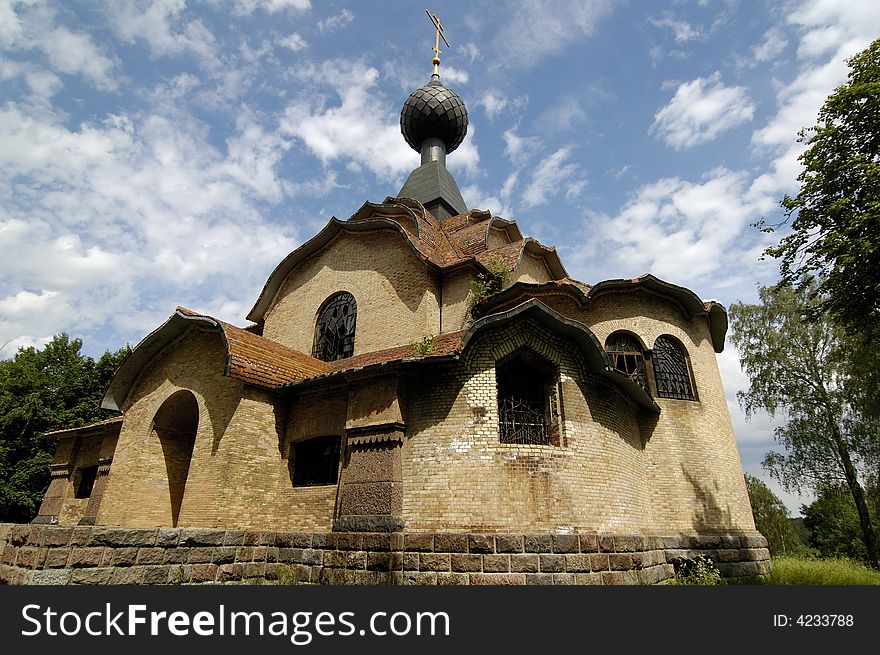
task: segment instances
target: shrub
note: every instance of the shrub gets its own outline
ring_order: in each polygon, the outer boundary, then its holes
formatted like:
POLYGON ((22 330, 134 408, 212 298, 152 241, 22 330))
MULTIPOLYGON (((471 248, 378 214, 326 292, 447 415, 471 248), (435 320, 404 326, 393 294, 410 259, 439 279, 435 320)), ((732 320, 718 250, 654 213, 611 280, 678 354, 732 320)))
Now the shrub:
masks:
POLYGON ((675 578, 676 584, 683 585, 694 585, 707 586, 724 584, 720 572, 714 564, 711 559, 704 555, 699 555, 693 558, 680 558, 672 562, 675 569, 675 578))

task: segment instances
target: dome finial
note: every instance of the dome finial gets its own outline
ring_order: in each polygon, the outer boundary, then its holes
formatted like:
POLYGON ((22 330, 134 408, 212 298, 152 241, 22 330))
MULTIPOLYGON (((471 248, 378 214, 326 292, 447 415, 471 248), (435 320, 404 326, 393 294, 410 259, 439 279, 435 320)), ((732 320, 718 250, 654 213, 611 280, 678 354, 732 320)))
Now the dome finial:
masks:
POLYGON ((433 49, 435 54, 432 60, 433 68, 433 75, 439 76, 439 70, 440 60, 439 56, 441 53, 439 46, 440 39, 442 38, 447 47, 451 47, 448 42, 443 32, 443 27, 438 16, 425 9, 426 13, 432 22, 436 30, 435 39, 435 45, 433 49))

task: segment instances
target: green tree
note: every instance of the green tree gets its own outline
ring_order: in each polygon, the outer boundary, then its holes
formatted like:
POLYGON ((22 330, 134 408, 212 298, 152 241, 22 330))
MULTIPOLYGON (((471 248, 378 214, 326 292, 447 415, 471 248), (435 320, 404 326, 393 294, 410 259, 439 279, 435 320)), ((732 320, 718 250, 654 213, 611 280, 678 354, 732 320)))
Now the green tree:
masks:
POLYGON ((28 522, 34 517, 49 481, 49 468, 54 452, 55 443, 45 432, 68 427, 77 427, 109 417, 114 414, 99 408, 100 400, 114 372, 128 351, 127 347, 114 353, 107 352, 97 361, 80 353, 82 342, 63 334, 55 336, 43 349, 21 348, 12 360, 0 360, 0 522, 28 522))
POLYGON ((774 555, 791 555, 805 552, 806 548, 784 504, 763 481, 756 477, 746 474, 745 479, 756 527, 767 540, 770 552, 774 555))
POLYGON ((822 302, 814 283, 806 279, 796 287, 760 288, 760 305, 736 303, 730 307, 731 337, 740 352, 741 365, 751 381, 749 389, 737 395, 748 416, 759 410, 783 414, 788 423, 776 430, 776 438, 786 452, 768 452, 764 462, 765 468, 788 489, 808 487, 818 491, 828 485, 845 483, 853 498, 869 563, 879 569, 877 540, 872 527, 863 485, 867 473, 876 471, 878 430, 876 419, 864 411, 858 399, 862 382, 859 368, 853 366, 850 338, 827 315, 817 311, 816 304, 822 302))
MULTIPOLYGON (((858 514, 847 485, 826 485, 819 490, 816 500, 810 504, 802 506, 805 527, 810 531, 809 543, 822 557, 845 557, 853 559, 866 560, 867 554, 861 531, 858 514)), ((876 518, 877 506, 876 485, 869 482, 865 487, 874 520, 874 531, 877 532, 876 518)))
POLYGON ((799 141, 808 146, 799 159, 805 168, 799 177, 800 191, 796 197, 786 195, 781 204, 792 221, 790 233, 775 247, 768 248, 765 253, 779 258, 783 283, 798 283, 807 274, 816 274, 822 279, 818 289, 821 299, 815 309, 828 312, 851 332, 877 335, 880 323, 880 43, 879 39, 849 61, 849 79, 826 99, 815 126, 801 131, 799 141))

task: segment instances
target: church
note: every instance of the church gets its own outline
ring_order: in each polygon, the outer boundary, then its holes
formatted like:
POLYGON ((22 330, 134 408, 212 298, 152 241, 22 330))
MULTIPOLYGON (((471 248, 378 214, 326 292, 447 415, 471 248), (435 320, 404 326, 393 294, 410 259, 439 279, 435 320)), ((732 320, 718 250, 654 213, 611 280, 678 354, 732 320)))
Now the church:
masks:
POLYGON ((736 551, 759 545, 716 357, 723 348, 728 319, 723 306, 655 276, 582 282, 570 277, 556 250, 522 234, 516 223, 467 205, 445 163, 467 134, 468 114, 462 99, 442 83, 436 55, 431 79, 407 98, 399 118, 403 137, 422 157, 397 195, 365 204, 345 221, 333 217, 320 232, 289 254, 271 273, 242 327, 181 307, 136 346, 114 376, 101 405, 122 415, 90 426, 58 431, 50 484, 35 523, 132 528, 199 528, 328 534, 401 534, 408 539, 434 535, 495 535, 496 553, 503 535, 582 535, 649 540, 672 535, 696 548, 704 542, 736 551))

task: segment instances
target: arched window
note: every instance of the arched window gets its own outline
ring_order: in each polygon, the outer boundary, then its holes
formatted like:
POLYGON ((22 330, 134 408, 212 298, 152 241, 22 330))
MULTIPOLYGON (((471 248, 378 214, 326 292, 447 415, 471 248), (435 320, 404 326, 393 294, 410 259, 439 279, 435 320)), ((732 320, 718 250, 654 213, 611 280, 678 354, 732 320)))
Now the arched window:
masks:
POLYGON ((621 332, 610 335, 606 341, 605 348, 614 368, 624 373, 641 386, 646 392, 650 393, 643 349, 637 339, 631 335, 621 332))
POLYGON ((501 443, 560 445, 561 405, 557 370, 552 364, 527 348, 522 348, 498 363, 496 370, 499 416, 499 435, 501 443))
POLYGON ((656 339, 652 353, 652 358, 658 397, 686 400, 695 400, 687 358, 683 348, 671 337, 663 335, 656 339))
POLYGON ((354 296, 346 292, 342 292, 331 297, 325 302, 318 314, 312 355, 316 358, 325 361, 332 361, 353 356, 357 308, 354 296))

